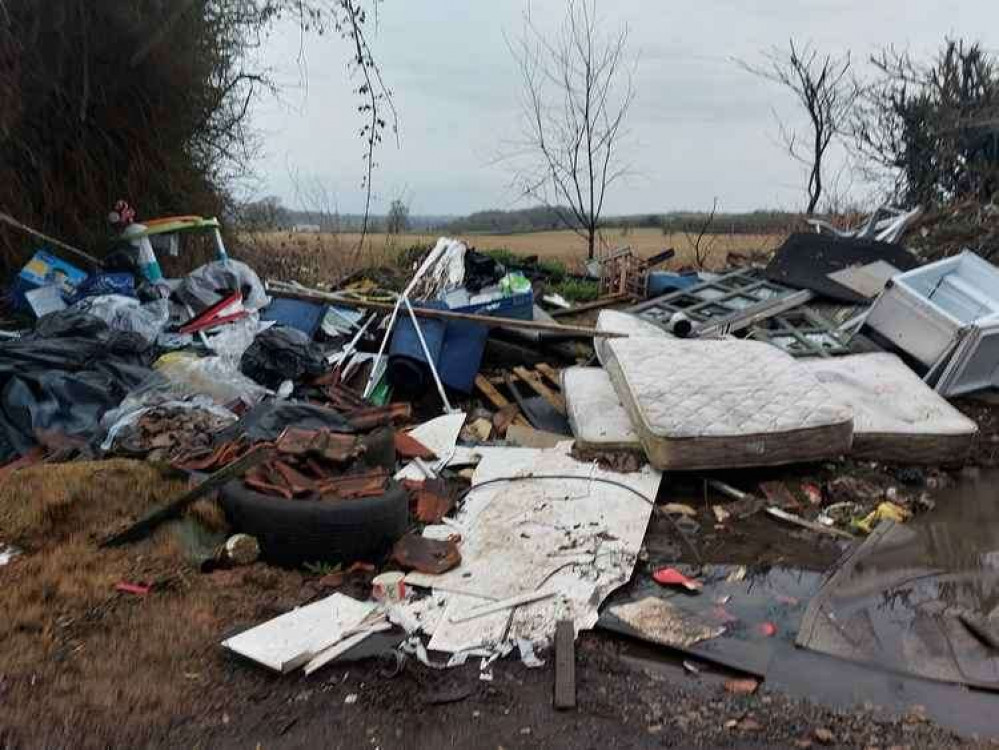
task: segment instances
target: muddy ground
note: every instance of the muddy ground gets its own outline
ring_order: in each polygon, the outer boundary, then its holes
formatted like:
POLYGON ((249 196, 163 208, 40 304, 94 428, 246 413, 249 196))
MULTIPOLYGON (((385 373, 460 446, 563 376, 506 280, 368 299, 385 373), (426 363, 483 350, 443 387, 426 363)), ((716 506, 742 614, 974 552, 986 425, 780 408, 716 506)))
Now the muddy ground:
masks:
MULTIPOLYGON (((163 529, 151 539, 123 548, 101 551, 96 543, 153 505, 177 494, 184 485, 175 475, 136 461, 40 465, 15 473, 0 484, 0 541, 14 542, 26 552, 0 570, 0 748, 196 747, 201 748, 367 748, 808 747, 936 747, 977 746, 968 731, 961 738, 933 724, 919 706, 897 705, 891 711, 871 705, 836 711, 764 684, 754 696, 731 695, 723 688, 727 676, 707 669, 693 675, 679 666, 681 658, 656 650, 601 631, 583 635, 577 645, 578 709, 560 713, 552 708, 553 666, 529 670, 513 659, 496 664, 491 682, 480 679, 477 663, 443 673, 383 656, 331 667, 311 677, 277 676, 224 653, 219 644, 223 637, 337 590, 364 597, 365 572, 341 580, 323 571, 282 570, 263 565, 204 573, 197 569, 198 550, 210 547, 211 537, 192 544, 189 522, 163 529), (146 596, 116 589, 121 582, 152 585, 146 596)), ((698 479, 670 479, 659 500, 690 504, 697 512, 685 527, 703 560, 761 566, 791 564, 810 570, 827 570, 842 552, 840 542, 781 527, 760 514, 737 522, 715 524, 712 506, 732 501, 706 489, 698 479)), ((782 473, 789 483, 829 482, 844 473, 872 482, 898 482, 898 471, 866 464, 825 464, 782 473)), ((667 519, 655 516, 636 576, 647 577, 654 564, 691 556, 667 519)), ((193 512, 201 529, 223 528, 214 506, 202 505, 193 512)), ((960 471, 918 473, 919 487, 959 481, 960 471)), ((728 476, 745 487, 775 474, 728 476)), ((809 680, 827 679, 819 662, 809 680)), ((991 456, 991 429, 981 454, 991 456)))

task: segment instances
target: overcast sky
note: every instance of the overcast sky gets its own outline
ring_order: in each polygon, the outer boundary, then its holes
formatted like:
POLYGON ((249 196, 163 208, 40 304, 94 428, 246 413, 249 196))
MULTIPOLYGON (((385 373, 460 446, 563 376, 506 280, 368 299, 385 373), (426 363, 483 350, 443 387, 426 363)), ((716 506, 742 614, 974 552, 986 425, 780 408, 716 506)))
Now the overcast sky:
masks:
MULTIPOLYGON (((999 51, 999 3, 991 0, 667 0, 603 0, 599 10, 608 28, 628 25, 636 98, 629 116, 626 158, 634 174, 608 197, 605 213, 616 214, 709 208, 717 195, 720 211, 800 207, 804 176, 779 145, 774 110, 790 122, 797 112, 785 92, 742 71, 731 58, 757 59, 761 50, 792 38, 811 41, 821 50, 839 54, 849 49, 859 63, 888 42, 922 56, 934 53, 947 34, 980 41, 990 50, 999 51)), ((462 214, 485 208, 513 208, 525 205, 510 187, 510 174, 494 161, 504 142, 518 132, 519 78, 504 36, 519 37, 526 0, 383 0, 376 29, 370 28, 371 46, 393 93, 400 123, 399 146, 389 137, 377 154, 374 213, 382 213, 394 197, 405 197, 414 214, 462 214)), ((363 207, 360 123, 346 70, 347 50, 340 39, 304 39, 304 69, 299 65, 300 35, 293 29, 281 29, 269 41, 263 56, 283 87, 282 101, 263 100, 255 111, 255 124, 264 137, 254 195, 278 194, 289 206, 298 204, 295 185, 323 184, 342 213, 359 212, 363 207)), ((558 0, 533 0, 532 13, 538 25, 555 29, 565 6, 558 0)))

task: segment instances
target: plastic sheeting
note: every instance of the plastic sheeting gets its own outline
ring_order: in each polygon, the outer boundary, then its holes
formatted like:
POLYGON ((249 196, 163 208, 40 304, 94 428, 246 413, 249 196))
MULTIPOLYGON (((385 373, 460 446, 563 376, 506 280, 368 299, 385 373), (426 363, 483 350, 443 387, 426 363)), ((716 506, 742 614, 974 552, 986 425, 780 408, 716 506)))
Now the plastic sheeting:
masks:
POLYGON ((143 337, 134 333, 111 331, 104 322, 92 316, 67 311, 44 317, 35 332, 19 340, 0 342, 0 460, 7 460, 17 454, 23 455, 41 440, 90 442, 99 432, 99 422, 104 413, 118 405, 125 395, 149 376, 152 351, 143 337))
POLYGON ((328 370, 321 350, 300 330, 279 326, 274 326, 258 335, 242 356, 240 366, 243 373, 262 385, 276 390, 284 380, 298 381, 303 378, 319 376, 328 370))
POLYGON ((256 311, 268 305, 270 300, 256 272, 248 265, 239 261, 228 259, 224 261, 214 261, 198 268, 185 277, 175 292, 176 297, 192 308, 196 314, 223 300, 225 295, 220 292, 240 291, 243 296, 243 304, 246 309, 256 311))
POLYGON ((68 311, 92 315, 104 321, 111 330, 137 333, 149 342, 154 342, 168 324, 170 316, 169 302, 165 299, 158 299, 142 304, 136 298, 115 294, 89 297, 74 304, 68 311))
POLYGON ((337 411, 306 403, 282 401, 267 401, 255 407, 242 416, 239 422, 217 434, 216 439, 219 443, 241 438, 256 442, 275 440, 290 425, 306 430, 325 429, 342 433, 351 433, 355 431, 348 420, 337 411))

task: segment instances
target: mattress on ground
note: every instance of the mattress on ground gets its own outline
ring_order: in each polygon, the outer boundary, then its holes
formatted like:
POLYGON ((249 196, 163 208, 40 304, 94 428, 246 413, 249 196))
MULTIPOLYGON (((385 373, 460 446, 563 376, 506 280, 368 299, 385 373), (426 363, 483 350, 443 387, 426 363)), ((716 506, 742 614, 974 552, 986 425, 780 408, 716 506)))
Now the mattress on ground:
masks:
POLYGON ((583 450, 619 450, 642 451, 642 445, 629 417, 616 392, 606 371, 600 368, 571 367, 562 371, 562 392, 566 402, 568 420, 576 440, 576 446, 583 450))
POLYGON ((868 353, 828 359, 804 360, 798 362, 813 374, 841 402, 854 410, 854 439, 852 451, 855 455, 879 460, 912 463, 944 463, 964 460, 970 451, 978 431, 977 426, 921 380, 899 357, 888 353, 868 353))
MULTIPOLYGON (((671 334, 658 326, 635 315, 614 310, 604 310, 599 313, 596 325, 596 330, 606 332, 625 334, 630 337, 639 337, 672 338, 671 334)), ((606 345, 609 339, 601 338, 595 338, 594 346, 597 357, 601 364, 604 364, 606 356, 606 345)))
POLYGON ((737 340, 698 340, 633 338, 609 340, 605 368, 639 435, 651 465, 661 469, 688 470, 776 465, 825 459, 849 452, 854 420, 851 409, 835 400, 818 379, 789 355, 767 343, 737 340))

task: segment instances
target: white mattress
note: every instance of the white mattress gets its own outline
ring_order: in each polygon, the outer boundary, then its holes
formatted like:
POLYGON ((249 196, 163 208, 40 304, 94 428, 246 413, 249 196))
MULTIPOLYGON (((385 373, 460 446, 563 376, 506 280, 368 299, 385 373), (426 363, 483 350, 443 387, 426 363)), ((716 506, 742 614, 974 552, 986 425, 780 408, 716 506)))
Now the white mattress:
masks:
POLYGON ((878 460, 912 463, 943 463, 963 460, 970 450, 978 430, 976 424, 964 415, 928 386, 896 355, 885 353, 869 353, 829 359, 803 360, 799 363, 817 377, 839 401, 854 409, 854 434, 853 453, 878 460))
MULTIPOLYGON (((630 337, 637 337, 672 338, 671 334, 654 324, 634 315, 614 310, 602 310, 599 314, 595 328, 600 331, 626 334, 630 337)), ((598 360, 601 364, 605 364, 607 339, 597 337, 594 341, 594 347, 598 360)))
POLYGON ((800 366, 793 357, 766 343, 737 340, 687 340, 668 338, 630 338, 609 340, 605 366, 618 395, 629 414, 651 464, 660 469, 686 470, 774 465, 819 460, 848 453, 851 445, 853 424, 852 409, 836 401, 812 373, 800 366))
POLYGON ((643 451, 640 439, 605 370, 598 368, 571 367, 562 371, 562 392, 566 401, 568 421, 576 439, 576 446, 583 450, 622 450, 643 451))

